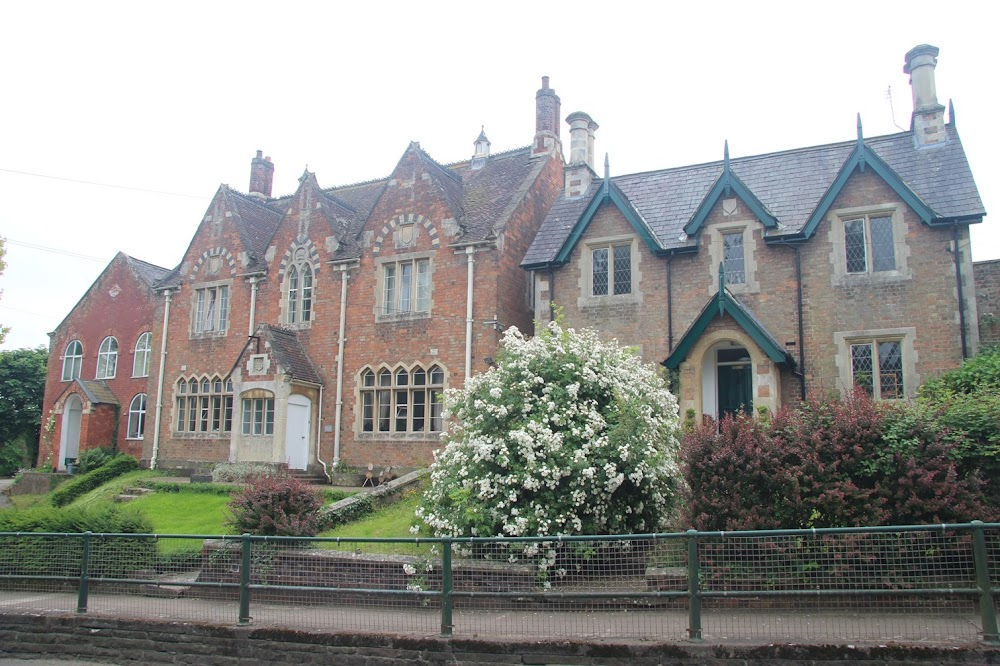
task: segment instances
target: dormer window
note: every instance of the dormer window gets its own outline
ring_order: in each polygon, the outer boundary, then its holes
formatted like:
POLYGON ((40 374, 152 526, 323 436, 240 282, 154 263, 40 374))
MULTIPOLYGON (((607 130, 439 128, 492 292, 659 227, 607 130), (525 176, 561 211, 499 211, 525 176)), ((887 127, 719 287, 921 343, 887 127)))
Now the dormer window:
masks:
POLYGON ((313 270, 311 265, 305 261, 299 264, 293 264, 289 269, 287 280, 288 287, 287 294, 287 323, 292 324, 299 324, 311 322, 312 316, 313 292, 313 270))

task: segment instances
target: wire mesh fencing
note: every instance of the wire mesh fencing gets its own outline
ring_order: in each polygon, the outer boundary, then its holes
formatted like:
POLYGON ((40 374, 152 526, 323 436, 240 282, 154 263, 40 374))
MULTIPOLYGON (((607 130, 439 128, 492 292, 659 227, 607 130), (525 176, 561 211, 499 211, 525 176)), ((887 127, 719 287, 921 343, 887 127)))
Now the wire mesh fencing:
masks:
POLYGON ((743 532, 570 537, 439 539, 286 538, 252 536, 0 533, 0 613, 66 612, 224 624, 250 624, 312 630, 516 638, 569 637, 585 639, 823 641, 997 642, 996 600, 1000 584, 1000 524, 971 523, 962 525, 743 532))

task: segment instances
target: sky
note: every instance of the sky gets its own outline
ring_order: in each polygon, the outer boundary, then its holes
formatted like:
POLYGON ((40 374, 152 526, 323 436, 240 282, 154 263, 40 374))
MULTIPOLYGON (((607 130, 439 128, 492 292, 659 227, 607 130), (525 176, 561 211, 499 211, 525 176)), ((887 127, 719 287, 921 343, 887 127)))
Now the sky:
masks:
MULTIPOLYGON (((585 111, 597 122, 596 153, 608 154, 612 176, 718 160, 728 139, 732 158, 855 139, 858 112, 867 137, 908 130, 913 101, 902 63, 909 48, 926 42, 940 48, 936 77, 939 102, 954 101, 958 129, 987 212, 998 210, 972 229, 973 260, 1000 259, 1000 167, 997 163, 998 82, 994 27, 998 10, 983 2, 711 2, 421 2, 90 2, 7 2, 0 15, 0 60, 3 64, 0 145, 0 236, 7 237, 7 269, 0 278, 0 324, 12 327, 3 349, 48 345, 47 333, 55 329, 118 251, 167 268, 177 265, 220 183, 247 191, 251 159, 259 148, 275 162, 274 195, 291 194, 306 167, 327 187, 386 177, 412 139, 443 164, 469 158, 483 126, 495 152, 525 146, 534 135, 534 97, 544 75, 562 100, 562 112, 585 111)), ((568 154, 568 125, 561 130, 568 154)))

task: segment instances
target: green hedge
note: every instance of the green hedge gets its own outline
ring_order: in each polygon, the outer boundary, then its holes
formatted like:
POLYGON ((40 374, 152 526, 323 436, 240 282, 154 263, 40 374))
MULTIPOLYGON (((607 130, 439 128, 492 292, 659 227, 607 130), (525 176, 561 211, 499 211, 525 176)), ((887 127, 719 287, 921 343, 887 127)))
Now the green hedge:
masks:
POLYGON ((51 504, 56 507, 62 507, 72 502, 84 494, 123 474, 139 469, 139 464, 133 457, 121 455, 111 459, 100 467, 90 472, 75 477, 58 488, 51 494, 51 504))
POLYGON ((0 574, 15 575, 79 576, 83 545, 82 537, 68 536, 50 537, 27 534, 33 532, 76 534, 88 531, 94 533, 91 548, 90 575, 94 578, 123 578, 138 570, 153 568, 157 563, 156 542, 151 538, 103 537, 100 533, 124 533, 129 534, 152 533, 153 525, 136 510, 107 505, 99 507, 81 507, 57 508, 43 506, 21 511, 11 510, 0 512, 0 574))

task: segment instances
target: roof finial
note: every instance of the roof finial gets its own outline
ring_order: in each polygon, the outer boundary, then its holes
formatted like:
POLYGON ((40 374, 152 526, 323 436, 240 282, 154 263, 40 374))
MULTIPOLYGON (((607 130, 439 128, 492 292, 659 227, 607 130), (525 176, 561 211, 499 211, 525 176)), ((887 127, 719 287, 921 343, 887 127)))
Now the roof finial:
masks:
POLYGON ((951 99, 949 99, 948 109, 949 119, 949 124, 953 127, 955 127, 955 112, 953 103, 951 99))
POLYGON ((724 169, 729 172, 729 162, 730 158, 729 155, 728 140, 725 140, 724 145, 724 169))
POLYGON ((863 142, 863 136, 862 123, 860 113, 857 113, 857 138, 859 145, 863 142))

